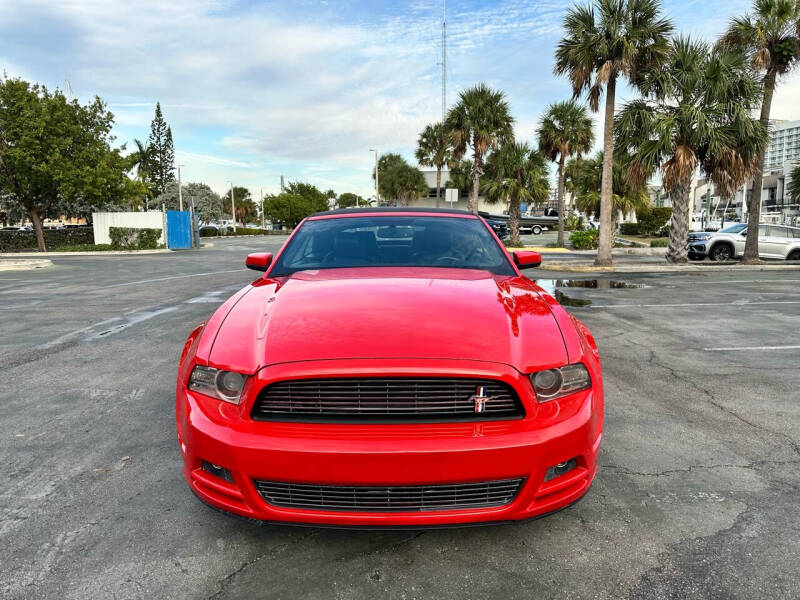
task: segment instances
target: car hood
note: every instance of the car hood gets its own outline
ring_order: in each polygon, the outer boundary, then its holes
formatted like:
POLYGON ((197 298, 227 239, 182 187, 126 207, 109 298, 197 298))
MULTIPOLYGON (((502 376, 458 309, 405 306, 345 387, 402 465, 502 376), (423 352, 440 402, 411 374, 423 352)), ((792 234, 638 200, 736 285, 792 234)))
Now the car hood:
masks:
POLYGON ((361 268, 301 272, 282 280, 260 280, 234 305, 218 330, 210 355, 211 363, 221 368, 235 368, 243 372, 253 372, 266 365, 297 361, 336 359, 398 358, 479 360, 505 363, 527 372, 566 363, 567 355, 562 334, 548 304, 532 281, 521 277, 497 277, 483 271, 449 269, 361 268))

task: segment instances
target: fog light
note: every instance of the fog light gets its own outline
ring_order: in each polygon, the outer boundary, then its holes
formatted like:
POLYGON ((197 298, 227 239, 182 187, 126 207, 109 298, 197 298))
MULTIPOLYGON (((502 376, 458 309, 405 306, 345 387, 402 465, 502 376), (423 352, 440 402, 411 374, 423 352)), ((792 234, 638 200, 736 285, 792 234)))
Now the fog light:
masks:
POLYGON ((570 460, 560 463, 549 468, 546 473, 544 481, 548 481, 560 476, 576 468, 577 464, 577 460, 574 458, 570 459, 570 460))
POLYGON ((233 478, 231 472, 227 469, 218 465, 211 463, 207 461, 203 461, 202 466, 203 470, 215 476, 231 483, 233 483, 233 478))

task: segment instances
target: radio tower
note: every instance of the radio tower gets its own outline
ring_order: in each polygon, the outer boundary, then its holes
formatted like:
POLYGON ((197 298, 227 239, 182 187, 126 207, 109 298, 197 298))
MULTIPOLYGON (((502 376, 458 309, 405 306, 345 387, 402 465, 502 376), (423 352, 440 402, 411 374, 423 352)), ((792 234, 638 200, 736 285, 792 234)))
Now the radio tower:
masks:
POLYGON ((446 116, 447 105, 446 104, 446 80, 447 76, 446 69, 446 0, 443 0, 442 27, 442 61, 441 59, 442 67, 442 123, 444 123, 446 116))

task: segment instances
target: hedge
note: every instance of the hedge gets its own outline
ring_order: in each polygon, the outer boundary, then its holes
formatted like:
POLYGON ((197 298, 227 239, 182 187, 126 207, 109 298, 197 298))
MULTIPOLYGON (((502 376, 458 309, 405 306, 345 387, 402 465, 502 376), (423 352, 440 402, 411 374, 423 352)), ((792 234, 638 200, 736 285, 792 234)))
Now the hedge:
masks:
POLYGON ((668 223, 672 215, 672 208, 668 207, 656 207, 637 212, 638 234, 650 236, 658 234, 660 229, 668 223))
POLYGON ((571 234, 570 239, 574 248, 580 250, 598 249, 599 230, 594 230, 576 231, 571 234))
MULTIPOLYGON (((93 227, 77 227, 55 230, 43 230, 47 250, 54 250, 62 246, 90 244, 94 243, 93 227)), ((6 230, 1 230, 0 235, 0 252, 13 252, 36 251, 38 246, 35 232, 6 230)))
POLYGON ((162 230, 157 228, 139 228, 109 227, 109 236, 111 240, 111 246, 115 249, 133 250, 156 249, 159 245, 158 241, 161 236, 162 230))

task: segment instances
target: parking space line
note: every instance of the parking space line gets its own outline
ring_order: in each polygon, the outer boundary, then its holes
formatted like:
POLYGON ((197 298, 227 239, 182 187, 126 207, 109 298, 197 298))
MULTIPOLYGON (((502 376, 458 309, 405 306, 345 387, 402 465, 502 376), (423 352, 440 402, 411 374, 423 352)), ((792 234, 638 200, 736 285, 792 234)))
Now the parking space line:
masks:
POLYGON ((97 288, 95 289, 106 289, 141 284, 173 280, 193 277, 204 276, 245 271, 247 270, 241 268, 237 269, 227 270, 213 272, 209 272, 172 276, 135 281, 108 285, 97 288))
POLYGON ((787 279, 781 278, 779 279, 763 279, 741 280, 733 280, 711 281, 704 281, 702 285, 707 285, 711 284, 715 285, 722 284, 732 284, 755 283, 781 283, 800 282, 800 279, 787 279))
POLYGON ((783 350, 789 350, 800 349, 800 345, 789 345, 785 346, 761 346, 739 347, 728 347, 708 348, 704 348, 704 351, 760 351, 783 350))
POLYGON ((614 304, 598 305, 592 304, 587 308, 598 309, 635 308, 683 307, 700 307, 723 306, 730 306, 738 308, 750 306, 796 304, 800 304, 800 300, 778 301, 744 301, 739 301, 716 303, 669 303, 647 304, 614 304))

